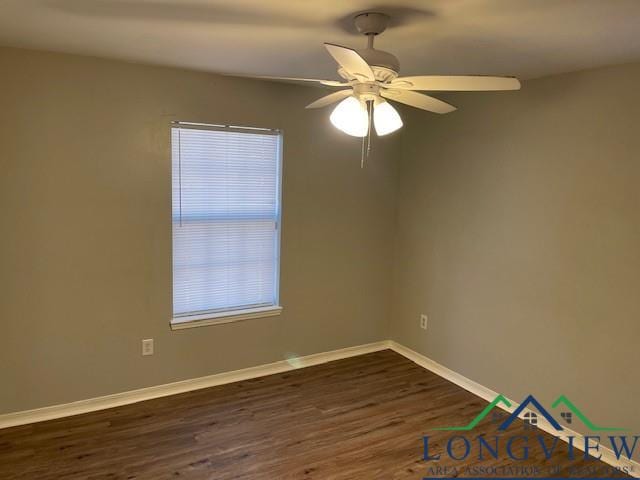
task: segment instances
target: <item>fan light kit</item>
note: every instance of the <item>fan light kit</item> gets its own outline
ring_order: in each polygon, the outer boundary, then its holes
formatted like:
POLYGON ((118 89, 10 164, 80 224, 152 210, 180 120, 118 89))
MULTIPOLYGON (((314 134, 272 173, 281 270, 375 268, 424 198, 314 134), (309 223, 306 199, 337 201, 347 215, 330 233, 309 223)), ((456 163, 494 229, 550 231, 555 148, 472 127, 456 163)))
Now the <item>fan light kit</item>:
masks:
POLYGON ((403 123, 397 111, 387 100, 404 104, 434 113, 443 114, 456 110, 455 106, 417 91, 485 91, 518 90, 521 85, 516 77, 484 76, 442 76, 434 75, 399 77, 400 66, 397 58, 390 53, 374 49, 374 38, 385 30, 388 24, 389 18, 386 14, 373 12, 357 14, 354 19, 357 30, 367 37, 367 48, 357 50, 329 43, 324 44, 329 53, 336 61, 339 67, 337 71, 344 81, 274 77, 262 77, 274 79, 314 82, 331 87, 346 87, 323 97, 307 105, 308 109, 320 108, 339 102, 330 116, 331 123, 337 128, 349 135, 364 138, 370 136, 372 124, 378 136, 386 135, 395 131, 402 127, 403 123))

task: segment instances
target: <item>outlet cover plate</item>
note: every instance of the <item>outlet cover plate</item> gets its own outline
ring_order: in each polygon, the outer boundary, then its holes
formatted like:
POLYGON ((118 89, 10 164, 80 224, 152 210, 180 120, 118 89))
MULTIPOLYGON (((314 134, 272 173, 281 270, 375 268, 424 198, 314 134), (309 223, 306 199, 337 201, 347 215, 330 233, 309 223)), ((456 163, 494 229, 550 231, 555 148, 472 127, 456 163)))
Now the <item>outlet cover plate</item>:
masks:
POLYGON ((154 353, 154 340, 152 339, 143 339, 142 342, 142 355, 144 356, 153 355, 154 353))

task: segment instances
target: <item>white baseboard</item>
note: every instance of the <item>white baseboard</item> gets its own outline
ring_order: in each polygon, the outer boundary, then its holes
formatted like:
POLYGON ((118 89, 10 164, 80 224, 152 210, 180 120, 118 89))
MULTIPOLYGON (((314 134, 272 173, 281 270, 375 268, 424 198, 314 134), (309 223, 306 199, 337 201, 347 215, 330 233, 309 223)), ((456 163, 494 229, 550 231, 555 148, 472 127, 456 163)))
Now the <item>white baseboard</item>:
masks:
MULTIPOLYGON (((498 393, 392 340, 387 340, 358 346, 293 358, 264 365, 156 386, 58 405, 0 415, 0 429, 71 416, 120 406, 191 391, 289 371, 382 350, 390 349, 437 375, 446 379, 488 402, 493 401, 498 393)), ((631 475, 640 479, 640 463, 622 458, 618 460, 612 450, 601 445, 602 461, 617 468, 628 467, 631 475)), ((584 436, 567 428, 562 435, 543 419, 539 418, 538 428, 566 442, 568 436, 574 436, 574 446, 584 452, 584 436)), ((500 408, 511 413, 518 407, 517 403, 509 399, 513 406, 508 408, 500 403, 500 408)), ((524 410, 523 415, 529 410, 524 410)))
MULTIPOLYGON (((444 378, 488 402, 492 402, 496 397, 498 393, 454 371, 449 369, 427 357, 412 350, 394 341, 389 340, 388 344, 391 349, 417 364, 437 375, 444 378)), ((629 468, 629 474, 640 479, 640 463, 622 457, 618 460, 612 450, 601 445, 599 450, 602 455, 601 460, 607 464, 617 468, 629 468)), ((538 416, 538 428, 566 442, 569 436, 574 437, 574 446, 584 452, 584 436, 579 433, 565 427, 562 434, 544 419, 538 416)), ((502 409, 510 413, 516 410, 520 404, 508 398, 512 406, 508 407, 502 404, 497 405, 502 409)), ((525 409, 520 416, 521 418, 531 410, 525 409)))
POLYGON ((347 358, 390 348, 388 340, 369 344, 309 355, 224 373, 129 391, 58 405, 0 415, 0 429, 76 415, 106 409, 186 392, 289 371, 301 368, 347 358))

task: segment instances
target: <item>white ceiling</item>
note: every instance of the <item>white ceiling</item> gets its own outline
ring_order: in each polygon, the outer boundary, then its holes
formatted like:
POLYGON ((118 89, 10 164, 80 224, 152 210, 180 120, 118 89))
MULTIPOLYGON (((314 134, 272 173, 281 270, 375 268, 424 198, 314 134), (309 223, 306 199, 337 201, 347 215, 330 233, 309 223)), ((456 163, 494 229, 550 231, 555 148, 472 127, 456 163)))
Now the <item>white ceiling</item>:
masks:
POLYGON ((333 61, 321 46, 324 41, 362 48, 366 40, 353 32, 350 20, 354 13, 370 10, 388 13, 393 16, 393 26, 376 40, 376 47, 393 53, 401 60, 401 74, 510 74, 528 78, 612 64, 640 61, 640 0, 416 0, 376 2, 372 0, 15 0, 0 0, 0 45, 68 52, 157 64, 186 67, 222 73, 337 78, 333 61))

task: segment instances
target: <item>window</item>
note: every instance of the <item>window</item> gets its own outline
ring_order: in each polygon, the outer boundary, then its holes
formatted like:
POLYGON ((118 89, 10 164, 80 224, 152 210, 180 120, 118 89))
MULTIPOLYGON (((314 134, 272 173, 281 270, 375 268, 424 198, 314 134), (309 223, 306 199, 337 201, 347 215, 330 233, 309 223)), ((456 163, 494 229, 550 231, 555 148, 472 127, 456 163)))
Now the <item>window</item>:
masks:
POLYGON ((525 425, 525 429, 533 429, 537 426, 538 422, 538 417, 536 413, 532 412, 526 412, 523 417, 525 425))
POLYGON ((181 123, 172 123, 172 208, 173 230, 173 328, 232 321, 238 319, 279 314, 281 309, 278 305, 281 171, 282 136, 277 130, 181 123))

